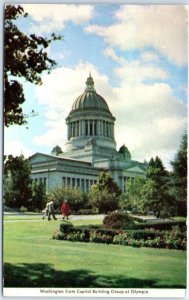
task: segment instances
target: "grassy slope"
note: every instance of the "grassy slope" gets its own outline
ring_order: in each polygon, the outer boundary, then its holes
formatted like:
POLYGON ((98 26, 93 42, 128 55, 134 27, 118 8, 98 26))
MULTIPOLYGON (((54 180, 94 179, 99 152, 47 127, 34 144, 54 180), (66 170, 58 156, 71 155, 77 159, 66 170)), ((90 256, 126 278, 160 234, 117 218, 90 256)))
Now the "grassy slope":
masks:
MULTIPOLYGON (((174 250, 139 248, 134 248, 114 245, 94 244, 51 240, 51 234, 59 228, 60 221, 52 221, 50 222, 39 220, 35 222, 31 221, 16 222, 4 221, 4 246, 5 278, 5 286, 15 287, 92 287, 157 288, 163 287, 172 288, 184 288, 186 275, 186 252, 174 250)), ((99 224, 99 220, 87 220, 85 221, 74 221, 74 224, 99 224)))

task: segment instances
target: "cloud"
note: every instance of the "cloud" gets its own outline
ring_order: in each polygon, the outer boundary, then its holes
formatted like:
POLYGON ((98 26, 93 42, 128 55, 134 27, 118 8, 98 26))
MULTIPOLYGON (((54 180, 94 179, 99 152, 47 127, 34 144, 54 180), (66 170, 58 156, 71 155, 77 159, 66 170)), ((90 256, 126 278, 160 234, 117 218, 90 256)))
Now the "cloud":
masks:
POLYGON ((14 140, 8 141, 7 141, 3 144, 5 145, 4 152, 5 155, 10 155, 17 156, 24 155, 25 158, 26 156, 26 158, 32 155, 33 153, 32 151, 19 141, 14 140))
POLYGON ((36 4, 38 5, 30 4, 24 4, 23 6, 25 11, 29 14, 36 23, 38 24, 31 28, 32 32, 35 28, 38 33, 50 33, 54 31, 64 29, 66 22, 71 21, 76 24, 82 24, 88 21, 93 17, 94 11, 94 7, 91 5, 85 5, 63 4, 36 4))
MULTIPOLYGON (((34 137, 34 142, 40 145, 53 146, 60 145, 64 151, 64 145, 67 139, 67 127, 65 123, 65 119, 68 115, 74 101, 85 89, 85 82, 88 76, 89 70, 91 71, 95 84, 96 91, 106 99, 112 113, 116 117, 115 128, 115 136, 118 150, 125 143, 131 152, 133 159, 137 159, 141 161, 145 159, 149 160, 153 156, 160 156, 167 165, 170 160, 178 148, 182 134, 186 128, 187 119, 186 118, 186 104, 175 97, 169 84, 158 82, 151 84, 146 84, 142 81, 128 82, 123 73, 120 71, 120 87, 111 87, 108 77, 98 71, 94 65, 87 63, 80 63, 73 69, 63 67, 53 71, 50 75, 43 77, 44 84, 37 88, 37 93, 38 101, 45 105, 46 127, 46 134, 34 137)), ((141 65, 135 68, 136 73, 140 72, 141 65)), ((147 75, 142 75, 143 80, 147 75)))
POLYGON ((187 15, 188 15, 186 7, 181 5, 151 5, 153 6, 145 5, 124 5, 115 13, 115 20, 114 24, 107 26, 90 25, 86 28, 86 32, 96 34, 103 37, 110 47, 117 47, 124 51, 132 49, 144 49, 150 47, 152 47, 157 50, 162 54, 166 56, 167 59, 178 65, 182 65, 187 64, 188 55, 187 48, 187 40, 188 36, 187 33, 188 23, 187 15))
POLYGON ((88 63, 80 63, 73 69, 63 67, 53 70, 50 75, 43 75, 43 85, 36 88, 36 96, 40 104, 44 105, 44 113, 46 120, 45 126, 47 131, 44 135, 34 136, 33 140, 35 144, 49 146, 53 147, 58 144, 64 149, 64 145, 66 141, 67 137, 67 128, 65 120, 71 110, 73 102, 75 101, 78 96, 84 92, 86 86, 85 85, 86 80, 89 75, 90 71, 95 80, 95 87, 97 88, 98 92, 107 95, 109 90, 108 79, 105 75, 101 75, 96 68, 92 65, 88 63))
POLYGON ((104 55, 111 58, 119 64, 120 66, 115 69, 116 76, 123 82, 126 84, 130 83, 143 82, 146 80, 163 80, 168 79, 169 75, 167 71, 160 67, 155 64, 158 60, 158 57, 155 53, 151 52, 142 52, 141 56, 141 60, 136 60, 128 61, 122 57, 117 55, 114 49, 110 48, 106 48, 104 51, 104 55))
POLYGON ((186 106, 183 102, 175 98, 169 85, 160 83, 158 83, 151 85, 140 84, 133 86, 122 86, 119 88, 114 89, 114 103, 113 110, 117 120, 116 125, 116 139, 119 145, 125 143, 131 151, 133 158, 142 160, 144 158, 148 160, 154 155, 160 156, 163 160, 172 153, 177 150, 180 142, 180 139, 187 125, 186 106))
POLYGON ((144 51, 141 56, 142 61, 145 62, 158 62, 159 60, 159 59, 158 55, 154 53, 151 51, 144 51))

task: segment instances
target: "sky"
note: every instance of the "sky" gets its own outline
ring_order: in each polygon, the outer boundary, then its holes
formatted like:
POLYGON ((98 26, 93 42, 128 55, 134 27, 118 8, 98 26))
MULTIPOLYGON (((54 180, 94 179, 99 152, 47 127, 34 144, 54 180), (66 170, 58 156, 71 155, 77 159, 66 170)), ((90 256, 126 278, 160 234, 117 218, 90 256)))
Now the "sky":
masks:
POLYGON ((43 85, 37 86, 22 80, 26 97, 26 101, 23 106, 24 112, 28 113, 34 109, 38 114, 34 117, 28 119, 28 129, 24 126, 12 126, 4 130, 4 154, 23 155, 27 157, 37 152, 49 154, 54 146, 59 145, 64 152, 64 145, 67 140, 67 127, 65 121, 76 98, 84 92, 86 80, 90 72, 94 80, 96 92, 105 99, 115 119, 115 137, 117 145, 117 151, 124 143, 131 153, 132 159, 141 161, 148 160, 159 155, 167 169, 170 169, 170 162, 178 151, 181 139, 187 128, 187 72, 188 68, 187 9, 184 5, 149 5, 85 4, 24 4, 24 10, 29 13, 27 18, 21 18, 16 22, 19 29, 27 34, 35 33, 39 36, 48 37, 52 32, 63 35, 63 40, 55 42, 48 47, 48 56, 57 61, 58 65, 50 74, 44 73, 42 77, 43 85))

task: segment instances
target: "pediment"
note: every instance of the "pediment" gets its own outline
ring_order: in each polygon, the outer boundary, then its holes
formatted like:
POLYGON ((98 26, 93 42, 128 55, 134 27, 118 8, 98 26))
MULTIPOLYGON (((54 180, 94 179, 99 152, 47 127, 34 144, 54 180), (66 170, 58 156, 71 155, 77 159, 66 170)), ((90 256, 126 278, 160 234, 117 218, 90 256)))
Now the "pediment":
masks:
POLYGON ((137 165, 132 167, 131 167, 126 170, 130 172, 141 173, 145 173, 144 168, 141 167, 143 166, 137 165))
POLYGON ((36 153, 30 157, 29 158, 30 163, 35 163, 44 162, 51 161, 57 158, 55 157, 54 156, 41 153, 36 153))

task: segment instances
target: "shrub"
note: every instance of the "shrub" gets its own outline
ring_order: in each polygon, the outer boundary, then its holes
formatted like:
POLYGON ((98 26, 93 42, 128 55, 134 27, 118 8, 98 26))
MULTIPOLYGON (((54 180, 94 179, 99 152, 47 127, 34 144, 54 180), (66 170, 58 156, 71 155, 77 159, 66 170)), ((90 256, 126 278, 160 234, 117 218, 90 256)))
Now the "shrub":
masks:
POLYGON ((68 233, 71 228, 73 228, 73 224, 69 222, 66 222, 66 221, 60 224, 60 231, 63 233, 68 233))
POLYGON ((19 210, 21 210, 19 211, 23 213, 27 212, 27 208, 23 206, 21 206, 19 210))
POLYGON ((75 241, 86 242, 103 243, 110 244, 110 243, 128 246, 137 247, 151 247, 156 248, 179 249, 186 250, 186 233, 182 233, 178 227, 175 227, 171 232, 167 231, 160 231, 152 229, 142 230, 120 230, 110 229, 96 228, 98 229, 91 228, 75 227, 69 222, 65 222, 60 225, 60 231, 54 232, 52 239, 75 241))
POLYGON ((179 228, 180 232, 185 232, 186 230, 186 221, 174 221, 170 220, 166 221, 160 221, 156 220, 158 221, 147 221, 139 224, 135 224, 133 227, 133 229, 151 229, 149 228, 156 230, 161 230, 159 231, 166 230, 174 230, 175 226, 177 227, 175 228, 179 228))
POLYGON ((115 235, 113 239, 113 244, 125 245, 129 245, 129 241, 128 234, 126 233, 120 233, 116 235, 115 235))
POLYGON ((113 239, 112 235, 98 232, 96 231, 91 231, 90 234, 90 242, 101 243, 105 243, 107 244, 112 243, 113 239))
POLYGON ((76 231, 72 232, 71 232, 66 235, 66 240, 71 241, 79 241, 83 242, 84 240, 85 235, 84 232, 76 231))
POLYGON ((103 223, 103 227, 107 228, 118 229, 122 228, 131 227, 133 225, 133 221, 131 217, 130 217, 128 213, 118 212, 112 212, 104 218, 103 223))
POLYGON ((64 237, 63 233, 59 231, 55 231, 52 236, 52 239, 60 240, 64 239, 64 237))

